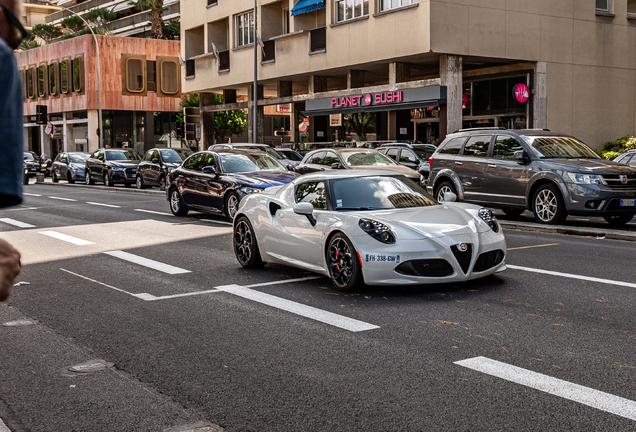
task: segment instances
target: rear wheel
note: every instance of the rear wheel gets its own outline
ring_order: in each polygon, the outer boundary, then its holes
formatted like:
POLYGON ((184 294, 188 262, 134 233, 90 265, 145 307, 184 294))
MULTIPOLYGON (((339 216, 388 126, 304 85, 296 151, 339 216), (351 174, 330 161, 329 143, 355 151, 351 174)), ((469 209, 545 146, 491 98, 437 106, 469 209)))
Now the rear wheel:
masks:
POLYGON ((233 192, 229 192, 226 197, 225 202, 225 213, 227 217, 232 221, 238 210, 239 202, 239 198, 237 194, 233 192))
POLYGON ((336 233, 330 240, 327 250, 327 263, 330 276, 335 288, 341 291, 348 292, 360 287, 363 283, 361 267, 357 253, 349 239, 343 233, 336 233))
POLYGON ((75 183, 75 181, 72 176, 70 172, 67 172, 67 180, 69 184, 71 184, 75 183))
POLYGON ((525 212, 525 209, 519 208, 505 208, 501 210, 508 216, 513 217, 517 217, 521 215, 521 214, 525 212))
POLYGON ((564 202, 560 192, 556 185, 550 183, 540 186, 534 194, 533 203, 533 211, 536 222, 547 224, 558 224, 562 222, 566 219, 567 215, 564 202))
POLYGON ((141 175, 137 175, 136 180, 136 188, 139 189, 144 189, 145 187, 141 175))
POLYGON ((265 262, 261 258, 255 234, 249 221, 245 216, 241 216, 235 225, 234 230, 233 242, 235 255, 238 261, 243 267, 250 268, 256 268, 264 266, 265 262))
POLYGON ((603 216, 606 222, 607 222, 611 225, 616 226, 622 226, 628 223, 632 220, 633 216, 634 215, 627 214, 623 215, 617 215, 603 216))
POLYGON ((188 209, 183 205, 181 197, 177 189, 175 187, 170 193, 170 208, 172 213, 176 216, 184 216, 188 214, 188 209))
POLYGON ((444 201, 444 195, 446 192, 450 192, 456 195, 457 195, 457 191, 454 184, 452 182, 448 181, 443 181, 437 188, 435 194, 436 199, 438 203, 443 203, 444 201))

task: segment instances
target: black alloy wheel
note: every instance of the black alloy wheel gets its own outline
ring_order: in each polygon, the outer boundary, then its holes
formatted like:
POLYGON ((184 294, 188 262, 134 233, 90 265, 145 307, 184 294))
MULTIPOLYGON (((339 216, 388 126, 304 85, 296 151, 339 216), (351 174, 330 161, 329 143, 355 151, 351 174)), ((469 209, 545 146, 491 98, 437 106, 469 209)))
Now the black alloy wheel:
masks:
POLYGON ((246 268, 256 268, 264 266, 265 262, 261 258, 255 234, 249 221, 246 216, 241 216, 235 225, 234 230, 233 241, 234 251, 236 258, 241 265, 246 268))
POLYGON ((239 204, 239 198, 237 194, 233 192, 229 192, 225 199, 225 213, 227 217, 232 221, 238 210, 239 204))
POLYGON ((143 181, 142 176, 138 174, 136 178, 136 188, 139 189, 144 189, 145 187, 143 181))
POLYGON ((444 201, 444 194, 447 192, 451 192, 456 195, 457 195, 457 191, 454 184, 452 182, 448 181, 443 181, 437 188, 435 194, 436 199, 438 203, 443 203, 444 201))
POLYGON ((176 216, 186 216, 189 210, 183 205, 182 201, 181 196, 176 188, 173 188, 170 192, 170 208, 172 213, 176 216))
POLYGON ((85 184, 88 185, 93 185, 94 183, 94 181, 92 180, 90 171, 87 169, 85 173, 85 184))
POLYGON ((74 184, 75 182, 75 181, 72 176, 72 175, 68 170, 67 173, 67 180, 69 184, 74 184))
POLYGON ((104 185, 108 187, 112 187, 113 185, 112 180, 108 174, 109 173, 105 173, 104 176, 103 181, 104 185))
POLYGON ((548 183, 539 187, 535 193, 532 201, 533 205, 532 207, 535 219, 537 222, 545 224, 557 224, 561 223, 566 219, 567 215, 564 202, 560 192, 556 184, 548 183))
POLYGON ((620 215, 611 215, 603 216, 604 220, 610 224, 610 225, 617 226, 622 226, 628 223, 632 220, 633 216, 634 215, 628 214, 622 214, 620 215))
POLYGON ((327 251, 327 263, 330 276, 335 288, 341 291, 348 292, 352 291, 358 288, 362 285, 362 275, 361 266, 356 252, 353 246, 347 237, 341 233, 337 233, 331 239, 327 251))

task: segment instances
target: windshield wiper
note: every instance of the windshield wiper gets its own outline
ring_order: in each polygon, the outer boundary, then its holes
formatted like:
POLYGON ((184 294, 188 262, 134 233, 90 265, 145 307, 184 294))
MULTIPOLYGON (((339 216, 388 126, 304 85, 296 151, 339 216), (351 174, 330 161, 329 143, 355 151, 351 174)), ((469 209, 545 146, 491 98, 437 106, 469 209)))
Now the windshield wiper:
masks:
POLYGON ((337 207, 337 210, 382 210, 385 208, 371 207, 337 207))

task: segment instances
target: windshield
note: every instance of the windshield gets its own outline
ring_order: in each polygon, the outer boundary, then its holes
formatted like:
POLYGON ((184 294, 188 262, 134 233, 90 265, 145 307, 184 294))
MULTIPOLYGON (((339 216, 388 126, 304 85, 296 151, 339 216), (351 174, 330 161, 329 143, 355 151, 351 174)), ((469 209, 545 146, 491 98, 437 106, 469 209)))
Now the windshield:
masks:
POLYGON ((134 151, 106 151, 106 160, 114 161, 123 160, 121 161, 130 160, 141 160, 140 156, 134 151))
POLYGON ((302 161, 303 157, 298 153, 296 151, 290 150, 278 150, 278 152, 283 158, 288 159, 294 161, 302 161))
POLYGON ((582 142, 574 138, 566 137, 534 137, 526 136, 525 138, 540 155, 542 158, 564 158, 568 159, 581 158, 590 158, 599 159, 600 157, 590 148, 582 142))
POLYGON ((342 152, 341 154, 346 164, 350 166, 387 166, 398 165, 392 159, 376 151, 348 151, 346 152, 342 152))
POLYGON ((90 154, 69 154, 69 162, 72 163, 83 163, 89 158, 90 154))
POLYGON ((332 184, 334 208, 338 210, 375 210, 401 208, 424 207, 436 205, 436 201, 417 184, 403 176, 376 176, 372 177, 366 177, 348 178, 335 180, 332 184))
MULTIPOLYGON (((182 155, 176 151, 171 149, 167 150, 160 150, 160 155, 164 163, 181 163, 183 159, 182 160, 182 155)), ((184 159, 188 155, 183 155, 184 159)))
POLYGON ((31 161, 35 160, 34 156, 30 153, 26 153, 25 151, 24 155, 24 159, 27 160, 31 161))
POLYGON ((273 149, 271 147, 264 145, 266 146, 244 146, 236 147, 240 149, 245 149, 245 148, 249 149, 253 149, 260 150, 265 152, 271 156, 277 159, 282 159, 283 157, 273 149))
POLYGON ((184 160, 193 153, 191 150, 185 149, 177 149, 179 150, 175 150, 179 155, 182 160, 184 160))
POLYGON ((252 154, 248 155, 227 153, 220 153, 219 155, 223 172, 228 173, 254 172, 257 171, 287 171, 278 161, 266 154, 252 154))

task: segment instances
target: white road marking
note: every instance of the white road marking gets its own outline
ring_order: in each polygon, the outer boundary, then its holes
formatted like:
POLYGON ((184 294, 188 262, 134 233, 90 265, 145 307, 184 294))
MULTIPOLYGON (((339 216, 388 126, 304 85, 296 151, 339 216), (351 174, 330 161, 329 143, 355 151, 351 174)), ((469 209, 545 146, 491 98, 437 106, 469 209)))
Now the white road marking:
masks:
POLYGON ((75 202, 78 200, 74 199, 66 198, 63 197, 49 196, 50 199, 54 199, 58 200, 69 201, 75 202))
POLYGON ((199 219, 202 221, 221 224, 232 226, 233 226, 233 224, 232 222, 220 221, 208 219, 199 219))
POLYGON ((81 239, 65 234, 54 231, 44 231, 40 233, 57 239, 81 246, 85 245, 96 244, 86 240, 81 239))
POLYGON ((632 420, 636 420, 636 402, 600 391, 538 373, 504 363, 484 357, 476 357, 456 362, 455 364, 493 376, 576 402, 632 420))
POLYGON ((633 288, 636 288, 636 283, 625 282, 599 278, 585 276, 572 274, 532 268, 507 264, 507 268, 518 270, 537 273, 574 279, 601 283, 622 286, 633 288))
POLYGON ((9 218, 0 218, 0 222, 1 222, 21 228, 33 228, 36 226, 26 223, 22 222, 9 218))
POLYGON ((104 253, 111 256, 127 261, 172 275, 177 274, 190 273, 191 271, 180 268, 136 255, 126 252, 119 250, 114 251, 109 251, 104 253))
POLYGON ((23 193, 23 195, 36 197, 40 197, 43 195, 37 194, 27 193, 23 193))
POLYGON ((148 210, 140 209, 134 209, 134 211, 155 214, 167 216, 174 216, 170 213, 160 212, 148 210))
POLYGON ((101 203, 91 202, 86 202, 86 204, 101 206, 113 208, 121 208, 121 206, 114 205, 101 203))
POLYGON ((132 296, 142 298, 139 296, 143 296, 143 294, 137 294, 131 293, 121 289, 115 287, 96 280, 81 275, 62 268, 60 268, 60 270, 73 275, 92 282, 106 287, 132 296))
POLYGON ((284 299, 237 285, 215 287, 222 291, 232 294, 260 303, 279 309, 283 310, 321 322, 353 332, 357 332, 375 329, 380 327, 361 321, 339 315, 316 308, 284 299))
POLYGON ((258 287, 263 286, 267 286, 279 284, 292 283, 323 278, 323 276, 309 276, 309 277, 281 280, 282 281, 267 282, 248 285, 244 286, 247 288, 258 287))

